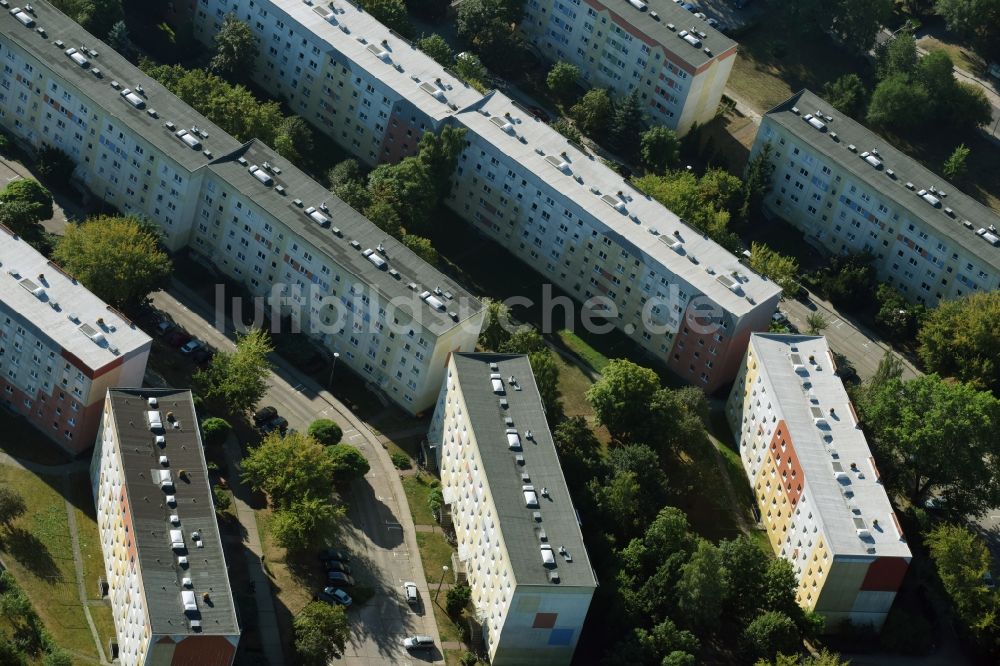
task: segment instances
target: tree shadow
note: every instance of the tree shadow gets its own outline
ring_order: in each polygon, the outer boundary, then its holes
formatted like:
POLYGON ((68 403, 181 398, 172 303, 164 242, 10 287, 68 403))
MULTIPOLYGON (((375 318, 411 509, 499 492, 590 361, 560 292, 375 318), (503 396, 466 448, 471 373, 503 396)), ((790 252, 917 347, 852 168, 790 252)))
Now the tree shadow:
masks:
POLYGON ((52 582, 61 580, 62 575, 55 561, 42 541, 30 531, 17 526, 12 526, 5 529, 0 537, 0 550, 7 553, 29 572, 38 577, 52 582))

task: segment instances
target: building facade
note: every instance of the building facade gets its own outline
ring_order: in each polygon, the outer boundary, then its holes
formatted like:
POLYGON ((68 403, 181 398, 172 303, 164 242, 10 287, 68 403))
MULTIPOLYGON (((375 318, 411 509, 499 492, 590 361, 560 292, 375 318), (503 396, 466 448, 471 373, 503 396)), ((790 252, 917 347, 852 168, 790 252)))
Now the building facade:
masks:
POLYGON ((126 213, 136 214, 156 224, 169 251, 188 251, 211 268, 242 284, 253 296, 262 298, 277 316, 291 318, 374 387, 412 414, 434 405, 448 352, 473 350, 485 312, 477 300, 258 140, 242 145, 42 0, 33 5, 32 12, 0 13, 0 123, 29 150, 49 145, 62 149, 76 161, 75 178, 92 193, 126 213))
POLYGON ((107 583, 115 625, 119 662, 125 666, 143 665, 172 666, 227 666, 233 664, 240 633, 196 415, 190 391, 170 389, 112 389, 107 392, 90 472, 107 583))
MULTIPOLYGON (((753 273, 729 253, 603 165, 588 150, 572 143, 497 91, 483 95, 463 84, 432 60, 348 1, 312 6, 293 0, 262 0, 251 5, 244 0, 198 0, 187 5, 200 40, 208 44, 228 12, 249 23, 263 45, 255 69, 265 77, 276 67, 277 75, 267 85, 359 159, 385 161, 412 151, 421 132, 449 124, 466 130, 466 146, 455 174, 448 206, 482 234, 493 239, 582 304, 589 301, 654 359, 686 380, 711 392, 733 379, 751 331, 766 331, 780 294, 778 287, 753 273), (319 111, 332 103, 349 119, 377 108, 386 114, 373 134, 359 144, 336 123, 330 125, 319 111), (385 152, 384 145, 407 144, 405 153, 385 152), (568 171, 555 167, 567 160, 568 171)), ((731 65, 736 44, 715 47, 719 57, 709 69, 718 72, 731 65)), ((708 59, 707 54, 675 36, 676 42, 708 59)), ((689 85, 686 93, 692 100, 704 96, 689 85)), ((668 63, 670 56, 652 56, 650 62, 668 63)), ((681 8, 684 20, 700 21, 681 8)), ((718 96, 709 106, 713 115, 718 96)), ((710 40, 725 39, 713 32, 710 40)))
POLYGON ((490 659, 493 665, 570 665, 597 582, 587 556, 575 509, 567 488, 528 359, 522 355, 486 354, 452 354, 427 438, 439 467, 444 501, 449 507, 457 540, 458 560, 464 568, 490 659))
POLYGON ((750 157, 756 157, 765 145, 770 145, 775 169, 772 188, 764 200, 766 208, 802 231, 807 242, 825 252, 834 254, 871 252, 879 279, 892 285, 910 300, 932 306, 940 301, 1000 287, 1000 217, 891 145, 883 138, 833 108, 831 104, 807 90, 793 96, 764 115, 750 157))
POLYGON ((72 455, 90 448, 97 431, 106 391, 111 387, 121 385, 141 385, 152 340, 124 316, 106 304, 6 227, 0 226, 0 381, 3 387, 2 402, 4 407, 22 416, 72 455))
POLYGON ((647 118, 652 124, 666 126, 684 134, 696 123, 703 124, 714 118, 736 57, 736 43, 672 0, 645 0, 638 2, 599 0, 526 0, 521 27, 529 40, 548 60, 570 62, 579 68, 584 88, 607 88, 613 96, 621 98, 637 90, 647 118))
POLYGON ((823 337, 795 335, 753 334, 746 357, 727 404, 727 417, 739 446, 739 453, 775 553, 792 564, 798 581, 797 600, 802 606, 826 617, 828 631, 836 631, 844 620, 881 629, 911 560, 911 553, 881 481, 879 471, 858 422, 857 416, 838 375, 832 353, 823 337))

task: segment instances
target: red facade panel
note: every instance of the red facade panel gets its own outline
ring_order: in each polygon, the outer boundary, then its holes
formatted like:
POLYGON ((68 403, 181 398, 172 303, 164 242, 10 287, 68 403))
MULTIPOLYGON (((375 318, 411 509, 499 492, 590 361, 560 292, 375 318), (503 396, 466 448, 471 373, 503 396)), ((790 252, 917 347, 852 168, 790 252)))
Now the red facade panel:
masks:
POLYGON ((897 592, 907 571, 909 562, 905 558, 895 557, 880 557, 871 563, 860 589, 866 591, 897 592))

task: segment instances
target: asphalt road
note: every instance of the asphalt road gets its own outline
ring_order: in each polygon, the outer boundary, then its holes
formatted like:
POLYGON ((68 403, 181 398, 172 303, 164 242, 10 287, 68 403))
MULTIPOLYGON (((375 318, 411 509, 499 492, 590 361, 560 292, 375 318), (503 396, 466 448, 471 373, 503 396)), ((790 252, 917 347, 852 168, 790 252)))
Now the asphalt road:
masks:
MULTIPOLYGON (((286 364, 280 357, 274 356, 275 372, 270 376, 268 393, 261 404, 273 405, 289 421, 290 427, 303 432, 317 418, 332 418, 344 428, 344 442, 359 448, 370 462, 371 471, 351 488, 347 526, 342 530, 343 542, 338 545, 351 553, 353 571, 360 584, 372 585, 375 596, 362 606, 349 609, 352 637, 345 656, 336 662, 347 665, 438 663, 444 661, 440 649, 429 655, 410 655, 402 647, 403 637, 417 633, 430 635, 440 647, 439 635, 430 606, 430 596, 416 544, 414 529, 398 474, 375 435, 330 394, 286 364), (423 603, 414 611, 402 599, 403 581, 415 581, 423 603)), ((231 328, 224 333, 215 328, 213 310, 190 291, 176 284, 168 291, 153 294, 153 304, 190 333, 217 349, 233 349, 231 328)))
MULTIPOLYGON (((832 350, 845 356, 851 363, 862 380, 867 379, 873 375, 889 346, 883 342, 872 332, 859 327, 838 313, 831 304, 821 300, 810 294, 810 302, 816 309, 810 307, 797 300, 784 298, 778 308, 787 315, 790 321, 802 334, 808 331, 807 317, 814 312, 818 312, 826 318, 828 327, 821 332, 826 336, 832 350)), ((915 378, 919 373, 905 358, 900 357, 903 362, 903 379, 915 378)))

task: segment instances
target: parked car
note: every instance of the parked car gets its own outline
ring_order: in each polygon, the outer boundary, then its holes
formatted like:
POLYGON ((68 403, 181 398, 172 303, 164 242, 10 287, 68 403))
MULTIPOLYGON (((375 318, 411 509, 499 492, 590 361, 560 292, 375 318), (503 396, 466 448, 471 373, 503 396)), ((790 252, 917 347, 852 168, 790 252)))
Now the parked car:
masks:
POLYGON ((191 355, 191 358, 193 362, 200 365, 208 363, 215 355, 214 351, 204 348, 195 350, 191 355))
POLYGON ((995 581, 990 571, 987 571, 982 578, 983 584, 990 590, 994 590, 997 586, 995 581))
POLYGON ((343 562, 350 562, 350 558, 346 552, 336 549, 330 548, 328 549, 321 549, 319 552, 319 559, 323 561, 333 560, 343 562))
POLYGON ((171 320, 163 319, 156 324, 155 331, 157 335, 163 336, 176 328, 176 326, 171 320))
POLYGON ((255 412, 253 416, 255 425, 260 426, 272 420, 279 415, 275 407, 271 406, 265 406, 255 412))
POLYGON ((261 431, 265 433, 269 433, 273 431, 277 431, 284 434, 288 427, 288 423, 287 419, 281 416, 277 416, 262 426, 261 427, 261 431))
POLYGON ((183 331, 178 330, 171 332, 167 338, 168 345, 178 348, 188 343, 192 339, 191 336, 183 331))
POLYGON ((784 313, 779 310, 772 314, 772 321, 778 323, 783 323, 787 322, 787 317, 784 313))
POLYGON ((331 586, 338 587, 353 587, 355 583, 354 579, 350 575, 337 571, 329 571, 327 574, 327 579, 331 586))
POLYGON ((192 338, 186 343, 182 346, 180 350, 182 353, 189 354, 203 347, 203 343, 195 338, 192 338))
POLYGON ((323 563, 329 573, 329 571, 338 571, 347 574, 351 574, 350 566, 340 561, 334 560, 328 560, 323 563))
POLYGON ((434 647, 433 639, 429 636, 423 635, 416 635, 405 638, 403 641, 404 648, 408 650, 423 649, 430 649, 434 647))
POLYGON ((550 117, 548 113, 540 107, 534 106, 529 106, 528 108, 534 116, 543 122, 547 123, 550 121, 550 117))
POLYGON ((342 589, 335 587, 327 586, 317 595, 317 599, 335 605, 342 605, 346 607, 352 605, 353 601, 349 594, 342 589))
POLYGON ((415 605, 420 601, 416 584, 408 581, 403 583, 404 591, 404 595, 408 604, 415 605))

